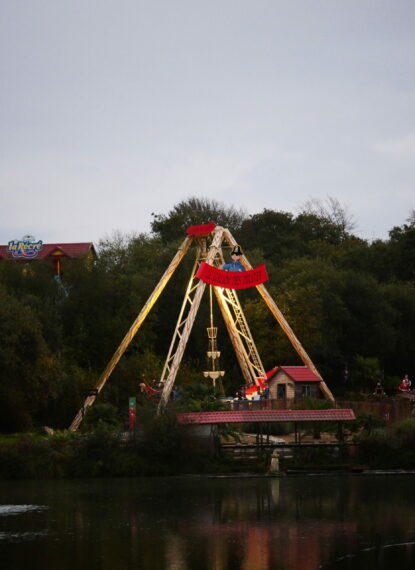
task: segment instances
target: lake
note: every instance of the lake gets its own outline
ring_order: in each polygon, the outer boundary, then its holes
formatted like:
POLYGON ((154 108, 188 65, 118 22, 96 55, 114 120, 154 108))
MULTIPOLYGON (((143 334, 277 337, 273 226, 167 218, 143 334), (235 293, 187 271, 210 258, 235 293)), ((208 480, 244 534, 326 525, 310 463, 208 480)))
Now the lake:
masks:
POLYGON ((75 480, 53 481, 3 481, 0 490, 0 562, 2 570, 128 570, 132 569, 171 570, 245 570, 386 569, 407 570, 415 568, 415 475, 384 475, 350 474, 351 475, 293 476, 278 478, 217 478, 199 477, 75 480))

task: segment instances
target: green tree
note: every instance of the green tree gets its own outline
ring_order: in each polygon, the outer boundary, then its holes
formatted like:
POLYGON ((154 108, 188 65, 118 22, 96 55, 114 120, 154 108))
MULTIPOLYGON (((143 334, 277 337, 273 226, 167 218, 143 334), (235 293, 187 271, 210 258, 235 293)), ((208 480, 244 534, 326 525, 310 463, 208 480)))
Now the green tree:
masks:
POLYGON ((153 219, 151 226, 153 233, 161 238, 164 243, 174 241, 185 235, 185 231, 190 225, 203 224, 213 222, 217 225, 228 228, 231 232, 235 232, 240 228, 243 221, 247 216, 245 212, 232 206, 229 207, 217 201, 206 198, 190 197, 176 205, 167 215, 161 214, 153 214, 153 219))
POLYGON ((385 305, 389 308, 389 315, 383 326, 388 328, 393 331, 389 338, 389 344, 383 355, 386 369, 389 375, 393 375, 402 376, 406 373, 414 374, 413 353, 413 348, 415 345, 415 284, 410 282, 397 282, 395 281, 382 286, 383 297, 385 305))
POLYGON ((400 227, 394 227, 390 232, 390 243, 391 257, 395 274, 399 279, 406 280, 412 280, 415 276, 415 225, 414 212, 408 220, 408 223, 400 227))
MULTIPOLYGON (((348 208, 341 204, 337 198, 329 196, 324 200, 313 198, 306 201, 301 210, 301 214, 311 216, 320 220, 320 226, 323 228, 337 229, 337 238, 343 239, 348 237, 354 229, 356 225, 354 217, 348 210, 348 208)), ((331 236, 335 235, 331 232, 330 231, 331 236)))
POLYGON ((353 385, 359 389, 371 392, 374 390, 377 382, 381 382, 383 379, 383 372, 378 358, 374 357, 365 357, 357 355, 354 360, 352 371, 352 377, 353 385))
POLYGON ((48 400, 56 398, 56 394, 54 386, 54 378, 57 372, 57 362, 50 353, 43 337, 41 323, 32 310, 7 293, 4 288, 0 286, 0 337, 2 341, 0 345, 0 431, 7 432, 30 428, 42 416, 41 411, 47 404, 48 400))

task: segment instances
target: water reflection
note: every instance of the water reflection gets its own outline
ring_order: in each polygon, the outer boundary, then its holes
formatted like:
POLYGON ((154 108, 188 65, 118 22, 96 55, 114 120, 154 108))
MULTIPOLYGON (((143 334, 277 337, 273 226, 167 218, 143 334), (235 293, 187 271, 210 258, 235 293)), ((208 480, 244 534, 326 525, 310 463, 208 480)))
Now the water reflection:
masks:
POLYGON ((0 517, 5 516, 16 515, 32 511, 37 511, 42 510, 48 508, 43 505, 0 505, 0 517))
POLYGON ((412 514, 415 506, 415 492, 410 476, 382 477, 357 476, 271 479, 208 479, 204 478, 104 480, 46 482, 6 482, 0 491, 0 545, 2 567, 26 570, 42 570, 83 568, 105 570, 147 569, 190 570, 294 570, 380 568, 396 567, 402 569, 415 567, 415 519, 412 514))

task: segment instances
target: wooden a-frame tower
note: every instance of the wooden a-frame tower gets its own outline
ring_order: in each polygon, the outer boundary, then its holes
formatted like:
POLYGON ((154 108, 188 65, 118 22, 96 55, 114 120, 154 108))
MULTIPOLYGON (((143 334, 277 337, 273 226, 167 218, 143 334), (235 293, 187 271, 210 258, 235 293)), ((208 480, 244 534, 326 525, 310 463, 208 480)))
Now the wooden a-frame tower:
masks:
MULTIPOLYGON (((83 405, 75 417, 69 429, 75 432, 83 419, 87 408, 92 405, 109 378, 112 372, 158 299, 174 272, 189 249, 192 243, 196 243, 196 253, 195 260, 163 370, 160 380, 163 386, 158 412, 164 408, 169 399, 181 361, 196 317, 206 285, 204 281, 195 277, 198 268, 201 262, 218 268, 225 262, 222 247, 224 243, 233 248, 237 243, 228 229, 212 225, 213 229, 207 233, 199 233, 188 235, 179 248, 176 254, 104 370, 95 387, 85 399, 83 405)), ((214 293, 228 332, 246 384, 260 384, 262 380, 266 380, 266 374, 237 295, 234 289, 213 286, 214 293)), ((262 282, 256 287, 267 306, 276 319, 304 364, 321 379, 321 388, 326 397, 334 403, 334 397, 307 353, 304 349, 262 282)), ((252 266, 246 257, 242 255, 241 262, 246 270, 251 270, 252 266)))

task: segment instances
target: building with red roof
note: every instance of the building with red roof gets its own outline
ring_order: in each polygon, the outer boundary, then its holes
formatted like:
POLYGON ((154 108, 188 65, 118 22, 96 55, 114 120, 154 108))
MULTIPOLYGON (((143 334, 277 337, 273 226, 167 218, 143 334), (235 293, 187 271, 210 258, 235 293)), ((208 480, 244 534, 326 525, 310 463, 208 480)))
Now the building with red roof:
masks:
POLYGON ((291 399, 308 397, 317 398, 321 398, 323 395, 320 389, 322 379, 318 376, 306 366, 277 366, 267 373, 269 393, 269 398, 284 399, 291 399))
POLYGON ((96 252, 92 242, 68 243, 62 243, 44 244, 40 242, 33 243, 33 247, 30 248, 30 241, 23 238, 21 240, 13 240, 7 245, 0 245, 0 260, 12 260, 20 262, 31 263, 37 260, 44 259, 50 259, 53 265, 55 274, 61 277, 62 273, 62 264, 65 259, 84 258, 94 259, 96 256, 96 252), (25 245, 28 246, 29 250, 25 252, 25 245))

